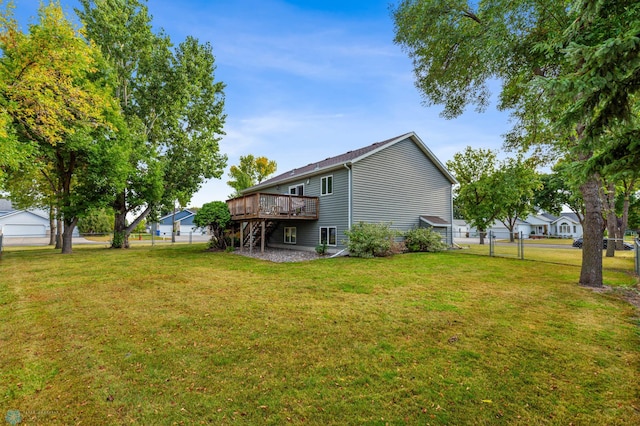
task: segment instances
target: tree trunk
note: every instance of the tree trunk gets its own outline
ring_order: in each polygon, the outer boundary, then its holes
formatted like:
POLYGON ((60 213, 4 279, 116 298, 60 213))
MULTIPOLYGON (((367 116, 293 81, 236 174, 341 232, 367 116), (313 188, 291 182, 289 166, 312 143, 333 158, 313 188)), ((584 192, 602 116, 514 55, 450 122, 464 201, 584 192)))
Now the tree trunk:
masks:
POLYGON ((63 230, 63 221, 59 218, 55 220, 57 224, 56 229, 56 234, 55 249, 61 249, 63 245, 63 240, 62 236, 63 230))
POLYGON ((630 195, 625 193, 625 196, 623 202, 623 209, 622 216, 620 220, 616 225, 617 231, 617 238, 619 238, 616 245, 617 250, 624 250, 624 237, 626 230, 628 222, 628 217, 630 202, 630 195))
POLYGON ((116 198, 114 202, 114 209, 115 213, 114 222, 114 231, 112 241, 112 248, 129 248, 126 220, 127 211, 126 206, 126 195, 123 190, 116 198))
POLYGON ((603 210, 600 195, 600 186, 601 180, 598 174, 592 174, 580 187, 585 205, 585 213, 582 254, 582 264, 579 284, 584 286, 595 287, 603 287, 602 274, 602 249, 603 227, 604 222, 602 214, 603 210))
POLYGON ((627 229, 629 213, 630 203, 630 196, 633 192, 636 183, 636 179, 632 177, 631 181, 624 183, 625 187, 624 192, 622 216, 617 224, 617 234, 619 239, 620 239, 617 243, 616 247, 619 251, 624 249, 624 235, 627 229))
POLYGON ((55 246, 56 242, 57 227, 56 226, 55 209, 51 204, 49 207, 49 212, 50 232, 50 236, 49 245, 54 246, 55 246))
POLYGON ((603 199, 605 205, 606 221, 606 225, 608 237, 606 253, 606 257, 614 257, 615 255, 617 234, 616 230, 617 218, 615 210, 615 183, 608 183, 606 189, 606 194, 604 194, 603 199))
POLYGON ((149 205, 145 210, 126 227, 126 232, 127 242, 130 235, 134 230, 148 215, 151 211, 152 209, 149 205))
POLYGON ((479 229, 480 240, 479 244, 482 245, 486 244, 485 243, 485 237, 486 233, 484 229, 479 229))
POLYGON ((69 221, 65 220, 64 225, 64 229, 62 237, 62 254, 72 254, 72 242, 73 232, 77 223, 77 218, 72 219, 74 220, 69 221))

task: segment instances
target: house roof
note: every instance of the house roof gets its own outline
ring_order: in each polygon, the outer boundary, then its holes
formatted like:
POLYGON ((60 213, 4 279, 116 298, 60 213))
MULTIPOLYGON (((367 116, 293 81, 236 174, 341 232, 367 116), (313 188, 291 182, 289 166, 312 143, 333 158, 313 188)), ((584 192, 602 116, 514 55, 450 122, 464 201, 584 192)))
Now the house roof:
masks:
POLYGON ((551 223, 555 217, 555 216, 547 214, 531 214, 523 221, 526 223, 533 225, 547 225, 551 223))
POLYGON ((550 213, 544 212, 540 212, 538 215, 550 220, 551 221, 553 221, 557 219, 557 216, 554 215, 550 213))
POLYGON ((38 217, 36 218, 46 221, 48 224, 48 217, 42 215, 39 211, 23 210, 14 210, 2 215, 0 215, 0 219, 4 220, 8 218, 11 218, 23 215, 28 215, 38 217))
POLYGON ((421 215, 420 220, 430 225, 435 227, 450 226, 451 224, 450 222, 437 216, 421 215))
POLYGON ((554 220, 554 223, 563 220, 567 220, 571 221, 576 224, 580 223, 578 216, 574 213, 567 212, 563 212, 562 214, 561 212, 561 216, 554 220))
POLYGON ((458 183, 455 179, 431 151, 413 131, 405 134, 373 144, 332 157, 297 168, 288 171, 245 190, 242 192, 254 192, 262 188, 303 178, 309 176, 325 172, 330 169, 341 167, 346 164, 352 164, 406 139, 411 139, 437 167, 452 184, 458 183))
MULTIPOLYGON (((196 214, 189 209, 184 209, 175 213, 175 222, 182 222, 187 220, 185 219, 192 218, 196 214)), ((173 223, 173 218, 174 214, 172 213, 166 215, 159 218, 158 221, 160 223, 169 224, 173 223)))

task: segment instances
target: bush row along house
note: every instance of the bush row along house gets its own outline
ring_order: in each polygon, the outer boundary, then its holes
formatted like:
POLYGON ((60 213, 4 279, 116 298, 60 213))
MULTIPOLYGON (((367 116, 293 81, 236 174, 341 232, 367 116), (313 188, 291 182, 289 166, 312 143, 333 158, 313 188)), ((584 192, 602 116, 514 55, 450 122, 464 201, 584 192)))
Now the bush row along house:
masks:
POLYGON ((392 229, 404 232, 416 227, 430 227, 441 233, 447 244, 452 244, 452 225, 453 221, 452 188, 456 180, 417 135, 412 132, 288 171, 243 191, 242 196, 227 201, 232 219, 244 245, 312 250, 319 245, 326 244, 329 253, 335 253, 347 247, 345 233, 354 223, 390 223, 392 229))

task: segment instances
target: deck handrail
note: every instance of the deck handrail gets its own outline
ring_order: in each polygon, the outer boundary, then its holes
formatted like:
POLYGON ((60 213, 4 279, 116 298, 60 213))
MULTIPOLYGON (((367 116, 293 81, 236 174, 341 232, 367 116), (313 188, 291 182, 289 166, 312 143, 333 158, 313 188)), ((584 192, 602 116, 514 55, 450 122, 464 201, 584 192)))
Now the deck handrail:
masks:
POLYGON ((319 203, 319 197, 301 196, 284 194, 262 193, 255 193, 227 200, 227 205, 231 215, 232 220, 239 220, 255 218, 271 219, 281 218, 314 219, 318 219, 319 203))

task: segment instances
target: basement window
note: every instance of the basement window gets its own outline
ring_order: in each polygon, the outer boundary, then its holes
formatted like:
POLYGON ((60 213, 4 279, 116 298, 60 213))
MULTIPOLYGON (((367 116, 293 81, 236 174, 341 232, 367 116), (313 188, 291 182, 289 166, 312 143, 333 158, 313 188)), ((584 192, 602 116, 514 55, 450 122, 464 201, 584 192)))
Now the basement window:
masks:
POLYGON ((296 240, 297 228, 295 227, 285 227, 284 230, 284 243, 289 244, 296 244, 296 240))

